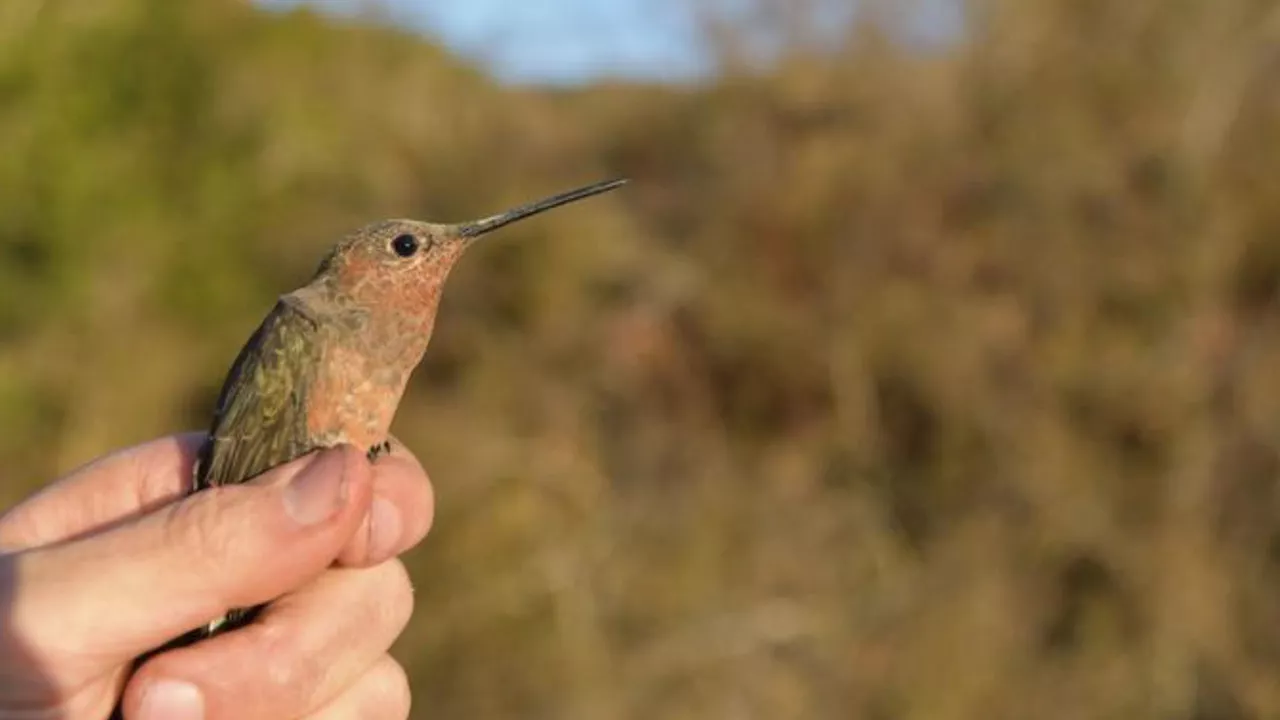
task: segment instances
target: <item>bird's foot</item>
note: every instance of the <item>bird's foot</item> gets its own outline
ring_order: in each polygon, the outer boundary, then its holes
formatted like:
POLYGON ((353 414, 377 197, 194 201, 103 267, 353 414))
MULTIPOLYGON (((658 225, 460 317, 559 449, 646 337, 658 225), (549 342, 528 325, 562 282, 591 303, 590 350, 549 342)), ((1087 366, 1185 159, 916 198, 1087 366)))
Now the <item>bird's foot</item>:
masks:
POLYGON ((369 449, 367 453, 367 457, 370 462, 374 461, 382 455, 389 455, 392 449, 390 441, 387 440, 382 443, 374 446, 369 449))

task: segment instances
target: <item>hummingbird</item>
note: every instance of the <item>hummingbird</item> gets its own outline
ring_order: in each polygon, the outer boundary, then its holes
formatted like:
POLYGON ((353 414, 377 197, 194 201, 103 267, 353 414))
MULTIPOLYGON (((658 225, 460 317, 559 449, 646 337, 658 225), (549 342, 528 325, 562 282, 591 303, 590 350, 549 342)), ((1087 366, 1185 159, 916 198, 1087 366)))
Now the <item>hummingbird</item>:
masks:
MULTIPOLYGON (((315 450, 346 443, 366 450, 370 461, 391 450, 388 431, 408 380, 428 349, 445 280, 466 249, 480 236, 542 212, 618 188, 628 180, 617 179, 584 186, 478 220, 456 224, 441 224, 403 219, 384 220, 356 229, 331 248, 307 285, 281 296, 233 361, 217 400, 210 431, 197 453, 190 492, 242 482, 315 450)), ((184 644, 246 625, 262 606, 231 611, 186 635, 184 644)))
MULTIPOLYGON (((404 219, 383 220, 354 230, 330 249, 307 285, 281 296, 233 361, 217 399, 210 429, 196 456, 189 493, 245 482, 266 471, 318 449, 346 443, 364 449, 371 461, 390 450, 389 427, 411 374, 426 353, 446 278, 469 245, 481 236, 524 218, 621 187, 629 180, 617 179, 584 186, 477 220, 451 225, 404 219)), ((135 659, 135 669, 152 656, 249 624, 264 606, 235 609, 135 659)), ((109 720, 123 720, 122 699, 114 708, 109 720)))

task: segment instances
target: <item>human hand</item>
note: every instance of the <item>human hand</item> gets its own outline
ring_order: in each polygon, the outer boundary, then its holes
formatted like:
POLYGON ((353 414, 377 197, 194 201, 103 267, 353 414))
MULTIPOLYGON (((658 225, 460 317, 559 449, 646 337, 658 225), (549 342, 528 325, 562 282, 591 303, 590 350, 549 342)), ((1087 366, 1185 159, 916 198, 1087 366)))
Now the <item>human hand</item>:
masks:
POLYGON ((403 670, 385 653, 408 621, 413 602, 407 572, 395 557, 422 539, 431 523, 434 502, 424 470, 400 445, 371 465, 354 447, 335 448, 300 458, 244 485, 217 487, 184 498, 201 433, 163 438, 118 452, 77 470, 0 516, 0 717, 79 719, 105 719, 123 694, 125 715, 132 720, 216 718, 403 718, 410 700, 403 670), (249 626, 151 657, 129 678, 133 659, 234 607, 248 607, 272 602, 249 626))

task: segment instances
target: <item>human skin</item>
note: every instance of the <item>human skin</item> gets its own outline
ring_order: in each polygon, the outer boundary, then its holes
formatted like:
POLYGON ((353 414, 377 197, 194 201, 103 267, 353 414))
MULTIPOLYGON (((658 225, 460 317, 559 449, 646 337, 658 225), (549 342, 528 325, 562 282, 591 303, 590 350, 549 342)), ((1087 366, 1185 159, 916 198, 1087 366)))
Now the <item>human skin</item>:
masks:
POLYGON ((410 708, 405 672, 386 652, 407 623, 412 610, 412 590, 403 564, 395 557, 420 541, 429 529, 434 506, 430 485, 421 465, 401 445, 371 464, 359 450, 346 446, 314 453, 268 472, 249 483, 185 495, 201 434, 183 434, 158 439, 106 456, 62 478, 0 516, 0 718, 73 720, 106 718, 123 693, 125 718, 144 720, 326 718, 405 718, 410 708), (151 657, 130 676, 133 658, 234 607, 248 607, 271 602, 251 626, 151 657))

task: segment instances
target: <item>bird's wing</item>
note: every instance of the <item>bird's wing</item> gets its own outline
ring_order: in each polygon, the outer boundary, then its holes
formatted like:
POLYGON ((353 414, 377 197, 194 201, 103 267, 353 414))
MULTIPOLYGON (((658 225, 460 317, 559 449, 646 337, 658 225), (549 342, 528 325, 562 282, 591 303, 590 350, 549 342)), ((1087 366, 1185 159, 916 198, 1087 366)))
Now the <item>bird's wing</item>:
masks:
POLYGON ((219 485, 240 483, 316 448, 308 436, 306 411, 308 395, 320 361, 319 328, 315 321, 295 305, 282 299, 267 316, 240 352, 228 374, 218 400, 210 433, 198 455, 193 481, 195 491, 219 485))

